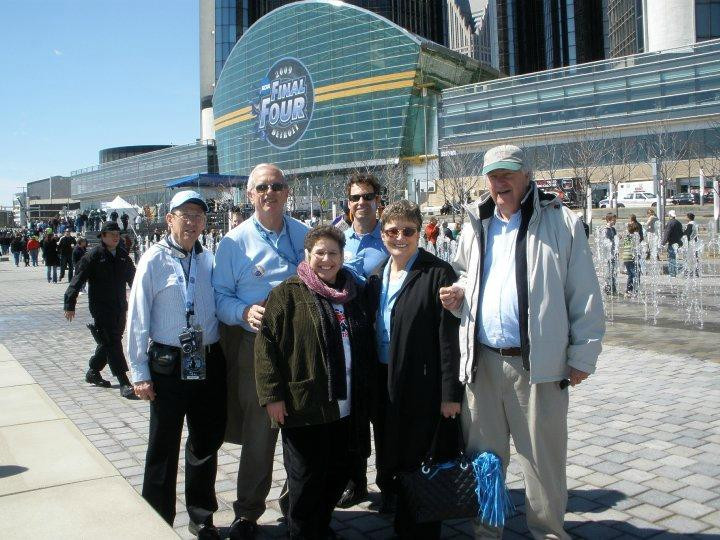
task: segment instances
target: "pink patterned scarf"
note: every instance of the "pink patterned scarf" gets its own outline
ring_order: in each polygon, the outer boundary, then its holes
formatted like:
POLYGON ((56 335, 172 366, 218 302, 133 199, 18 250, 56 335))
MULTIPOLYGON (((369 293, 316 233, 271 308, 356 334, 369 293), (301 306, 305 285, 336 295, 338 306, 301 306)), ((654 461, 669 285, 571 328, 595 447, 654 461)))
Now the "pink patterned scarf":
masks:
POLYGON ((334 303, 341 304, 345 304, 351 300, 356 296, 357 288, 353 278, 345 269, 340 269, 337 276, 340 280, 344 278, 344 283, 342 289, 336 289, 330 286, 320 279, 310 266, 307 261, 302 261, 298 266, 297 272, 298 276, 310 290, 334 303))

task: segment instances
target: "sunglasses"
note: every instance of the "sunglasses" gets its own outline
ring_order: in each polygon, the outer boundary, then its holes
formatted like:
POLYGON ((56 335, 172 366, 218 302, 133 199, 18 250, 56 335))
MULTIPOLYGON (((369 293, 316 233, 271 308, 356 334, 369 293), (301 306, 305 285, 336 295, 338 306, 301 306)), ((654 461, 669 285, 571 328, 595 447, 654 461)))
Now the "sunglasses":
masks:
POLYGON ((405 227, 400 229, 396 227, 392 227, 381 231, 388 236, 397 238, 401 234, 405 237, 412 237, 418 232, 418 228, 414 227, 405 227))
POLYGON ((286 183, 278 182, 277 183, 265 184, 259 184, 254 186, 254 188, 257 192, 262 193, 266 192, 269 189, 274 192, 279 192, 284 191, 288 187, 286 183))
POLYGON ((377 195, 373 192, 370 193, 358 194, 349 195, 348 197, 349 201, 354 202, 358 202, 361 198, 366 201, 371 201, 375 199, 377 195))

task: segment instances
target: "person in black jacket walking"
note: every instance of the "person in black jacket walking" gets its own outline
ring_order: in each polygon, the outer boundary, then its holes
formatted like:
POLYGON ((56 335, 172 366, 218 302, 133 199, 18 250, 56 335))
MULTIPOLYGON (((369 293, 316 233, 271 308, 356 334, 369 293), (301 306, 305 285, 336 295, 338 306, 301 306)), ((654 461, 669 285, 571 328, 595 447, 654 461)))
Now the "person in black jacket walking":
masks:
POLYGON ((72 254, 77 240, 72 236, 69 228, 67 228, 58 243, 58 250, 60 257, 60 271, 59 282, 64 278, 66 267, 68 270, 68 281, 71 281, 73 277, 73 271, 72 254))
POLYGON ((42 241, 41 246, 43 257, 47 270, 47 280, 49 284, 51 281, 51 272, 52 274, 52 282, 57 284, 57 270, 60 264, 60 260, 58 252, 58 243, 56 238, 53 233, 53 229, 49 228, 46 231, 45 239, 42 241))
POLYGON ((86 382, 103 387, 109 387, 110 383, 102 378, 100 371, 109 363, 111 371, 120 384, 120 391, 122 396, 129 399, 135 399, 134 391, 127 375, 128 368, 123 349, 122 338, 125 327, 127 307, 126 286, 131 285, 135 275, 135 267, 127 252, 120 243, 120 229, 117 223, 111 221, 104 224, 99 235, 102 241, 101 245, 92 249, 81 258, 77 267, 75 276, 67 288, 64 299, 65 318, 69 321, 74 319, 77 297, 87 281, 89 285, 89 308, 94 321, 94 325, 88 325, 97 344, 96 350, 89 362, 89 368, 86 374, 86 382))
POLYGON ((670 210, 669 213, 670 219, 666 225, 662 241, 663 246, 667 245, 668 257, 668 267, 669 275, 673 277, 677 275, 676 253, 676 249, 675 245, 682 246, 683 244, 682 238, 684 234, 683 228, 681 224, 676 218, 675 210, 670 210))

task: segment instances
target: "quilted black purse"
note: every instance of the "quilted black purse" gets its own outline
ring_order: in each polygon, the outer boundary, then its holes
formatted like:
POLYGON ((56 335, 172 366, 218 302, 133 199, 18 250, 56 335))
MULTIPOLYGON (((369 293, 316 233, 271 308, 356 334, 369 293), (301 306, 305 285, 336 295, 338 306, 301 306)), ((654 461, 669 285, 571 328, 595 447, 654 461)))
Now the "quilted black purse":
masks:
POLYGON ((479 504, 476 490, 478 484, 471 460, 467 458, 464 452, 464 443, 460 421, 456 420, 458 439, 458 448, 456 457, 443 463, 435 463, 434 458, 436 454, 437 441, 440 430, 440 421, 438 423, 429 452, 418 470, 398 474, 400 496, 404 498, 407 507, 415 522, 422 523, 453 519, 478 517, 479 513, 479 504))

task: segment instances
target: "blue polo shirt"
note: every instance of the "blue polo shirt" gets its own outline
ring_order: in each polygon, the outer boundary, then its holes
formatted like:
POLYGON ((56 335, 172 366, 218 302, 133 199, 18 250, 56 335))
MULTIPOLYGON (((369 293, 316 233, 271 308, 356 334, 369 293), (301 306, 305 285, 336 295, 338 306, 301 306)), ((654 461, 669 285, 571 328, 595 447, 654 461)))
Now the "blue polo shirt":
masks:
POLYGON ((250 331, 254 331, 242 318, 243 311, 250 305, 264 301, 272 289, 289 277, 296 274, 298 264, 304 259, 304 239, 308 229, 305 225, 285 215, 283 227, 279 234, 266 228, 253 216, 227 233, 220 242, 215 258, 212 282, 214 288, 218 319, 228 325, 239 325, 250 331))
POLYGON ((386 250, 381 238, 381 225, 379 220, 371 233, 361 235, 355 232, 353 227, 348 228, 344 233, 346 240, 344 256, 344 266, 350 270, 357 278, 359 282, 364 282, 376 267, 388 257, 388 253, 386 250))

